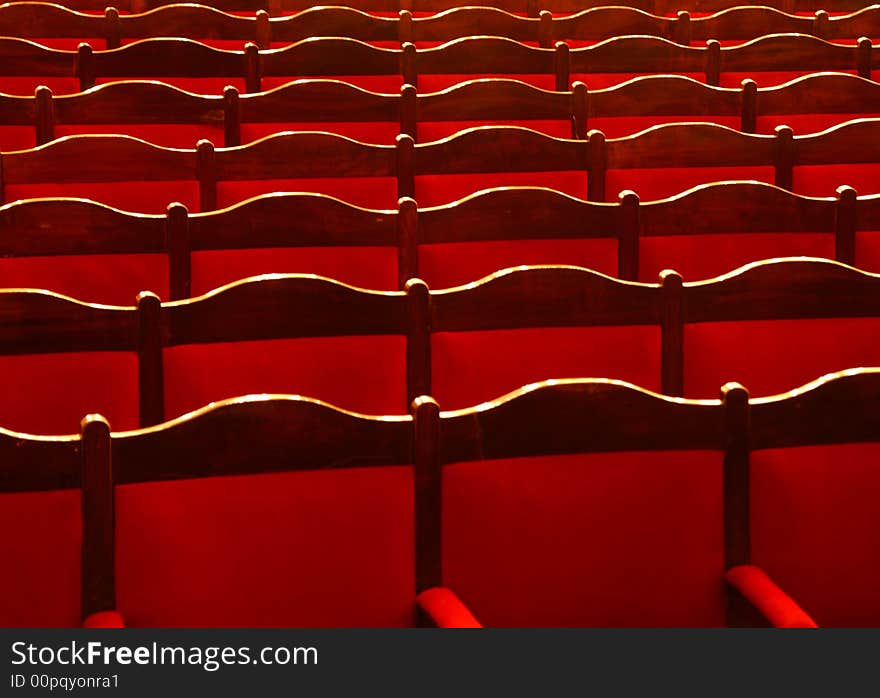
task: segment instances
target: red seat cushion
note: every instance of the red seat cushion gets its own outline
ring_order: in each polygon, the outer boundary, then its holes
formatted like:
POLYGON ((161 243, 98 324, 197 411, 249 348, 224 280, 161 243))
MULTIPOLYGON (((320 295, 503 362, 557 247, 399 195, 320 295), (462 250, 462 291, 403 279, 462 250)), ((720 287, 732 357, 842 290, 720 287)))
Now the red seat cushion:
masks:
POLYGON ((818 233, 744 233, 730 234, 644 237, 640 240, 639 265, 639 279, 646 282, 657 282, 659 273, 665 269, 675 269, 687 280, 700 280, 727 273, 747 263, 776 257, 804 255, 834 259, 835 253, 834 235, 818 233))
POLYGON ((0 259, 0 287, 41 288, 67 295, 82 301, 115 305, 135 305, 138 292, 147 290, 152 291, 164 299, 168 299, 168 257, 160 254, 128 255, 112 255, 50 256, 0 259))
POLYGON ((877 492, 880 487, 880 443, 764 450, 753 452, 751 470, 752 541, 753 559, 822 626, 877 626, 880 622, 880 546, 877 541, 880 528, 880 509, 877 505, 877 492))
POLYGON ((606 377, 629 381, 646 388, 658 390, 660 382, 660 329, 652 326, 622 326, 618 327, 539 328, 477 332, 436 332, 432 334, 432 393, 443 409, 459 409, 497 398, 526 384, 553 378, 606 377))
POLYGON ((0 402, 0 425, 10 429, 39 434, 78 434, 81 419, 88 413, 103 413, 115 430, 135 429, 138 425, 138 372, 137 357, 134 352, 83 352, 77 353, 38 354, 15 356, 0 356, 0 369, 4 378, 3 398, 0 402))
POLYGON ((793 192, 811 196, 833 197, 838 187, 842 185, 852 186, 861 195, 880 193, 880 163, 865 163, 863 164, 843 164, 812 166, 796 166, 793 171, 793 192))
POLYGON ((747 387, 753 396, 771 395, 798 387, 827 373, 855 367, 880 365, 880 318, 841 318, 814 320, 784 320, 687 324, 684 333, 684 396, 698 398, 716 398, 723 383, 737 381, 747 387))
POLYGON ((218 478, 117 486, 117 592, 119 609, 130 626, 238 627, 405 626, 414 623, 414 554, 412 471, 406 467, 380 467, 218 478))
POLYGON ((255 393, 290 393, 316 398, 345 409, 371 414, 406 414, 408 405, 406 391, 406 342, 403 336, 351 336, 189 345, 165 349, 165 405, 167 418, 175 417, 214 401, 255 393))
POLYGON ((0 494, 0 528, 6 532, 0 543, 0 554, 5 562, 5 572, 0 579, 0 627, 77 627, 80 621, 81 571, 81 494, 78 489, 46 492, 0 494))
POLYGON ((721 453, 708 452, 644 452, 467 462, 443 467, 444 584, 452 588, 486 626, 716 626, 724 624, 722 576, 724 561, 721 453))
POLYGON ((617 250, 618 245, 616 239, 593 239, 575 240, 565 239, 561 240, 521 240, 462 243, 426 244, 419 245, 419 276, 432 288, 444 288, 469 283, 501 269, 527 264, 566 264, 586 267, 610 276, 616 276, 618 271, 617 250))

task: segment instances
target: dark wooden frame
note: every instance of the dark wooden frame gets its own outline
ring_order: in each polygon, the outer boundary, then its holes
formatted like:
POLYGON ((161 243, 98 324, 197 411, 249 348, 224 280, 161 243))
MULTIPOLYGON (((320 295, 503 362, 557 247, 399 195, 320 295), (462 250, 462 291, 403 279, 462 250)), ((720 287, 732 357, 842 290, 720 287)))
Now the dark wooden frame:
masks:
POLYGON ((414 17, 409 9, 401 9, 396 17, 379 17, 351 7, 312 7, 287 16, 271 17, 265 9, 257 10, 253 17, 236 16, 209 6, 160 6, 141 14, 121 14, 115 6, 103 8, 104 15, 88 14, 42 2, 21 2, 0 7, 0 34, 31 39, 60 38, 104 40, 106 49, 119 48, 123 39, 142 39, 169 36, 255 43, 261 49, 269 49, 273 43, 294 42, 314 36, 348 37, 364 41, 398 42, 443 41, 474 35, 506 37, 551 48, 555 40, 603 40, 622 35, 646 35, 666 38, 687 45, 692 41, 750 39, 769 34, 784 33, 810 34, 827 39, 855 38, 869 36, 876 7, 867 7, 846 15, 830 17, 825 10, 817 10, 813 17, 797 16, 772 7, 734 7, 703 17, 693 17, 684 9, 676 17, 660 16, 630 7, 593 7, 569 16, 554 16, 547 9, 527 18, 495 7, 456 7, 428 17, 414 17))
POLYGON ((717 40, 709 40, 705 47, 684 46, 660 37, 640 36, 615 37, 591 46, 571 49, 563 42, 557 42, 554 48, 539 48, 501 37, 468 37, 453 40, 434 48, 420 49, 408 42, 397 49, 381 48, 352 38, 308 38, 283 48, 260 51, 255 43, 249 42, 242 51, 221 50, 193 40, 156 38, 138 41, 119 48, 96 51, 87 43, 81 43, 77 52, 51 49, 23 39, 0 38, 0 53, 7 57, 0 67, 2 75, 59 76, 78 78, 81 91, 93 87, 99 77, 144 77, 237 78, 244 80, 247 92, 260 92, 263 76, 400 76, 402 83, 418 86, 419 74, 467 75, 477 73, 524 74, 553 76, 556 90, 569 89, 571 74, 596 73, 703 73, 707 84, 718 85, 722 71, 853 70, 869 80, 880 59, 874 56, 870 39, 862 37, 857 46, 834 44, 810 35, 780 34, 765 36, 738 46, 722 48, 717 40))

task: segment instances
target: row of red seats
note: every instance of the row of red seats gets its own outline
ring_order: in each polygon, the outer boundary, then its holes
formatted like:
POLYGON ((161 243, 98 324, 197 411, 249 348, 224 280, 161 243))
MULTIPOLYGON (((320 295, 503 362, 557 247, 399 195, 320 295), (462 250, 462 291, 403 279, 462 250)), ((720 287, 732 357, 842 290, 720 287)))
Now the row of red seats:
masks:
POLYGON ((750 400, 740 385, 725 385, 721 400, 676 401, 615 381, 580 379, 536 384, 474 409, 442 413, 430 397, 415 401, 413 417, 364 417, 298 397, 258 396, 223 402, 154 429, 111 434, 107 422, 95 416, 85 419, 81 436, 42 438, 0 433, 4 467, 0 521, 18 534, 1 540, 4 559, 16 561, 15 573, 0 580, 1 624, 73 625, 90 613, 89 625, 125 622, 142 626, 404 626, 416 623, 416 600, 439 624, 514 626, 708 626, 747 623, 726 580, 778 626, 873 625, 880 622, 880 559, 872 538, 880 522, 876 501, 880 372, 873 369, 842 372, 780 397, 750 400))
POLYGON ((836 198, 810 199, 758 182, 727 182, 704 185, 669 199, 642 203, 631 191, 613 205, 582 201, 545 188, 506 188, 485 190, 443 207, 419 208, 414 200, 403 198, 394 210, 363 209, 322 195, 301 193, 271 193, 219 211, 190 215, 182 205, 171 205, 164 216, 128 213, 80 199, 42 199, 18 201, 0 208, 0 287, 46 288, 88 302, 131 306, 138 292, 147 288, 165 300, 181 300, 249 276, 276 272, 315 273, 350 285, 377 290, 402 289, 409 279, 419 278, 435 289, 470 283, 501 269, 522 264, 574 264, 626 280, 655 281, 663 269, 675 269, 689 280, 708 279, 760 259, 798 255, 831 258, 869 271, 880 272, 880 196, 856 197, 853 189, 842 187, 836 198))
POLYGON ((539 48, 501 37, 471 37, 458 39, 434 48, 420 49, 409 43, 398 49, 381 48, 348 38, 311 38, 281 49, 261 51, 252 43, 242 51, 221 50, 189 39, 148 39, 107 51, 94 51, 89 44, 81 44, 78 51, 56 50, 19 38, 0 38, 1 74, 5 93, 30 94, 42 83, 59 93, 75 92, 93 87, 97 82, 146 77, 166 79, 183 88, 199 92, 220 92, 228 83, 248 93, 270 89, 298 77, 337 77, 371 90, 393 92, 408 83, 426 91, 444 89, 465 79, 486 76, 516 76, 541 88, 566 90, 573 81, 581 80, 594 90, 648 73, 672 73, 707 81, 709 85, 738 86, 745 77, 775 85, 816 70, 839 70, 870 78, 878 63, 869 38, 862 37, 856 45, 834 44, 809 35, 784 34, 765 36, 741 45, 725 47, 713 39, 703 47, 683 46, 662 38, 643 36, 616 37, 592 46, 572 48, 559 41, 555 49, 539 48))
POLYGON ((399 292, 365 291, 311 275, 270 275, 243 280, 201 297, 161 304, 153 294, 142 294, 137 308, 86 304, 42 290, 0 289, 0 362, 5 378, 0 425, 32 433, 71 433, 82 414, 101 411, 121 430, 158 423, 214 401, 251 393, 296 393, 368 414, 403 414, 413 397, 430 393, 448 408, 465 408, 539 379, 587 376, 619 378, 667 394, 710 398, 724 381, 740 380, 760 396, 788 390, 827 372, 880 363, 878 277, 828 260, 797 258, 763 261, 714 280, 684 283, 678 274, 666 272, 658 285, 623 282, 577 267, 524 267, 502 271, 470 285, 432 292, 418 279, 399 292))
POLYGON ((790 33, 811 34, 830 41, 876 35, 878 7, 874 6, 831 17, 826 10, 818 10, 811 16, 791 14, 771 7, 739 6, 705 16, 693 16, 684 9, 674 17, 655 15, 629 7, 595 7, 567 16, 554 16, 546 10, 533 18, 520 16, 492 7, 459 7, 425 17, 414 16, 410 10, 401 10, 397 17, 381 17, 350 7, 312 7, 291 15, 271 18, 268 12, 260 9, 251 16, 232 15, 206 5, 189 4, 164 6, 139 14, 122 14, 114 7, 106 7, 102 15, 90 14, 43 2, 16 2, 0 5, 0 35, 34 40, 56 48, 75 48, 80 41, 104 41, 103 48, 112 49, 134 40, 174 36, 202 40, 221 48, 240 47, 250 40, 263 50, 317 36, 345 37, 380 44, 441 42, 473 35, 505 37, 550 48, 556 40, 579 42, 599 41, 622 35, 661 36, 689 46, 691 42, 747 40, 770 34, 790 33))
POLYGON ((437 93, 421 93, 412 86, 404 86, 398 94, 372 93, 340 81, 298 80, 268 92, 242 95, 231 85, 220 95, 195 95, 159 82, 127 81, 104 84, 83 93, 56 96, 46 87, 39 87, 33 96, 0 95, 0 151, 27 149, 63 136, 87 133, 120 133, 139 137, 159 145, 188 148, 202 138, 233 147, 285 130, 329 130, 365 143, 392 143, 400 132, 422 141, 437 140, 478 125, 511 125, 528 127, 556 137, 586 138, 590 128, 602 130, 607 137, 619 138, 659 124, 698 121, 715 123, 751 133, 771 134, 778 125, 787 124, 797 133, 814 133, 850 119, 880 116, 880 85, 849 74, 823 73, 806 76, 777 87, 759 88, 749 79, 738 89, 713 87, 681 76, 645 76, 602 90, 588 90, 583 83, 574 83, 571 91, 549 92, 519 81, 496 79, 468 81, 437 93))
POLYGON ((195 149, 168 149, 123 135, 83 135, 67 137, 33 149, 1 153, 0 201, 63 196, 90 198, 125 210, 156 213, 164 211, 170 201, 179 201, 191 211, 209 211, 274 191, 309 191, 327 194, 357 205, 374 208, 394 208, 401 196, 415 197, 423 206, 443 205, 488 186, 544 186, 591 201, 615 200, 619 191, 632 188, 645 200, 663 199, 709 181, 752 178, 811 196, 833 196, 839 187, 847 184, 863 194, 878 193, 880 119, 858 119, 817 134, 795 137, 789 127, 778 127, 774 136, 746 134, 718 125, 698 123, 660 125, 628 137, 607 140, 600 131, 591 131, 586 139, 558 139, 521 127, 503 126, 468 129, 444 140, 415 144, 410 136, 399 135, 394 146, 365 144, 330 133, 282 132, 245 146, 215 149, 210 141, 201 141, 195 149))

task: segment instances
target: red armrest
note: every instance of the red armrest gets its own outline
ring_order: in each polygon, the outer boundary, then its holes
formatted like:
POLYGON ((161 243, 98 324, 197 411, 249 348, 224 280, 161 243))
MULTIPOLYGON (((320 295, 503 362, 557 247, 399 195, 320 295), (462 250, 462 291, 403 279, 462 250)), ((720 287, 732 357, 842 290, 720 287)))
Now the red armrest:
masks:
POLYGON ((111 611, 95 612, 84 619, 82 626, 84 628, 99 629, 124 628, 125 624, 122 615, 116 611, 111 611))
POLYGON ((479 628, 483 627, 470 611, 452 590, 444 587, 434 587, 424 591, 418 595, 416 600, 419 607, 430 619, 437 628, 479 628))
POLYGON ((725 576, 727 582, 734 588, 776 628, 817 628, 815 621, 761 569, 752 565, 739 565, 728 570, 725 576))

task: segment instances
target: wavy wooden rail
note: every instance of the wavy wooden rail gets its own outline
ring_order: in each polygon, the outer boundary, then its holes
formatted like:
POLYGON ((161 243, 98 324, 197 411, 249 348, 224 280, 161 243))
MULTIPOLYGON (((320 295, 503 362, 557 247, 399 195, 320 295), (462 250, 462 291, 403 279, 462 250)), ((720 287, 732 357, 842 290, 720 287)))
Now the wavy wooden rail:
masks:
POLYGON ((253 42, 261 49, 270 49, 273 43, 295 42, 315 36, 344 37, 371 42, 421 42, 444 41, 474 35, 499 36, 551 47, 556 40, 599 41, 622 35, 649 35, 670 39, 686 45, 692 41, 753 39, 767 34, 786 33, 811 34, 824 39, 852 39, 876 36, 878 6, 871 6, 843 15, 829 16, 825 10, 817 10, 812 17, 788 13, 772 7, 732 7, 707 16, 692 17, 685 9, 671 18, 628 7, 594 7, 569 16, 555 18, 547 9, 532 19, 491 7, 454 8, 430 17, 414 17, 409 10, 401 10, 398 17, 379 17, 351 7, 313 7, 287 16, 271 17, 266 10, 257 10, 253 17, 230 14, 206 5, 169 5, 138 14, 121 14, 116 7, 107 7, 102 15, 84 13, 52 3, 18 2, 0 5, 0 35, 31 39, 61 38, 105 41, 104 49, 118 48, 123 41, 172 36, 206 40, 253 42))
POLYGON ((379 76, 400 77, 401 82, 418 86, 419 75, 464 75, 485 74, 542 76, 554 82, 557 90, 569 89, 572 74, 614 74, 687 73, 704 75, 707 84, 718 85, 723 72, 738 72, 847 70, 869 79, 879 60, 873 52, 870 39, 862 37, 857 46, 836 44, 809 35, 783 34, 765 36, 737 46, 722 47, 715 39, 703 47, 683 46, 663 38, 642 36, 616 37, 591 46, 571 49, 560 41, 554 49, 533 47, 510 39, 494 37, 472 37, 454 40, 434 48, 418 49, 411 43, 399 49, 380 48, 354 39, 330 38, 306 39, 284 48, 260 51, 251 43, 242 51, 221 50, 189 39, 146 39, 112 50, 95 51, 86 43, 76 51, 54 50, 23 39, 0 38, 0 76, 60 77, 77 78, 81 91, 93 87, 99 78, 225 78, 243 81, 248 92, 259 92, 264 77, 379 76))

